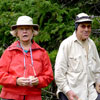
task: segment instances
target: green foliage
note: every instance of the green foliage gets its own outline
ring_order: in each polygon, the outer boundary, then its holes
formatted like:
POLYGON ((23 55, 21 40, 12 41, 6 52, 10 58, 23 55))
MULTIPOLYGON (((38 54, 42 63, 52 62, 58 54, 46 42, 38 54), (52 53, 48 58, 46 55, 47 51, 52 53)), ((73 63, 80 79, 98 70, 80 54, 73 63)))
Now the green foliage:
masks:
POLYGON ((74 22, 73 24, 74 17, 76 13, 77 11, 78 13, 79 8, 64 8, 56 3, 52 3, 51 1, 43 0, 19 0, 19 2, 16 0, 4 0, 0 5, 1 10, 0 11, 1 13, 0 18, 1 16, 0 23, 1 28, 0 30, 1 36, 1 40, 0 42, 4 45, 1 45, 1 55, 3 51, 7 46, 5 48, 5 45, 9 45, 16 39, 10 36, 12 35, 8 34, 10 33, 10 29, 11 25, 15 24, 18 17, 22 15, 28 15, 32 17, 34 22, 40 25, 40 29, 39 36, 38 36, 33 39, 43 47, 46 48, 47 51, 51 52, 56 49, 58 49, 59 45, 63 39, 70 35, 69 33, 73 34, 72 33, 74 29, 74 22))
POLYGON ((38 15, 39 23, 41 30, 39 35, 38 38, 37 36, 35 40, 50 52, 54 50, 54 49, 58 49, 59 45, 63 39, 67 37, 69 35, 65 32, 68 30, 71 32, 73 32, 74 26, 70 23, 73 23, 73 19, 71 18, 74 16, 75 12, 77 12, 78 8, 71 9, 69 8, 63 8, 62 10, 62 6, 60 6, 56 3, 52 4, 52 3, 49 2, 51 1, 42 2, 41 1, 37 2, 37 4, 38 6, 40 2, 41 6, 39 6, 37 13, 35 13, 36 14, 38 15), (71 14, 72 16, 72 17, 68 16, 71 14), (43 45, 46 44, 45 46, 43 45), (48 44, 48 49, 47 47, 48 44), (37 14, 38 13, 39 12, 39 14, 37 14), (69 30, 70 29, 72 30, 69 30))
POLYGON ((95 29, 100 29, 100 17, 96 17, 98 18, 94 18, 92 23, 92 27, 95 29))
MULTIPOLYGON (((54 69, 55 60, 56 56, 59 46, 63 39, 67 38, 69 36, 73 33, 74 29, 74 21, 76 14, 80 13, 81 12, 85 12, 91 15, 96 15, 100 14, 98 10, 99 8, 99 0, 93 1, 95 0, 87 0, 89 1, 83 0, 43 0, 0 0, 0 56, 1 56, 4 50, 14 41, 15 41, 15 38, 10 35, 11 25, 17 24, 16 23, 16 21, 19 16, 23 15, 27 15, 33 18, 34 24, 39 24, 40 28, 39 35, 35 37, 34 38, 35 41, 40 45, 45 48, 48 52, 52 63, 53 69, 54 69)), ((95 29, 99 29, 100 27, 100 21, 99 23, 100 18, 98 17, 93 19, 93 23, 92 28, 95 29)), ((95 42, 99 52, 100 50, 99 44, 100 39, 94 34, 92 33, 91 37, 95 42)), ((50 90, 52 86, 50 85, 46 90, 50 90)))
POLYGON ((100 17, 96 17, 93 19, 92 26, 92 33, 91 37, 94 41, 98 50, 98 51, 100 55, 100 37, 99 39, 100 35, 100 17))

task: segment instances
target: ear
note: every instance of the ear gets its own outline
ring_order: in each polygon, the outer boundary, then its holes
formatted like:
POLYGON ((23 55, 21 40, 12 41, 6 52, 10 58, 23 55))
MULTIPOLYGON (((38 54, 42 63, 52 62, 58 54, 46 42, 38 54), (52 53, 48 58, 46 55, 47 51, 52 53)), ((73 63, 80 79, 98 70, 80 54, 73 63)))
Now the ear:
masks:
POLYGON ((11 32, 10 30, 11 36, 12 34, 15 38, 17 35, 17 31, 16 30, 12 30, 11 32))
POLYGON ((37 36, 39 33, 39 32, 34 30, 33 32, 33 36, 37 36))

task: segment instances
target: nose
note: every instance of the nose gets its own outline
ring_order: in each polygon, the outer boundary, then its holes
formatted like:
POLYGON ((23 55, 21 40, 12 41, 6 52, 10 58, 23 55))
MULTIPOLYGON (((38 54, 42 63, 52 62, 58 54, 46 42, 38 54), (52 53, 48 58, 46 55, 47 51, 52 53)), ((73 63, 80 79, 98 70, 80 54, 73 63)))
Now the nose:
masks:
POLYGON ((87 27, 85 27, 85 30, 88 31, 90 29, 87 27))
POLYGON ((24 27, 23 32, 26 32, 28 30, 25 28, 24 27))

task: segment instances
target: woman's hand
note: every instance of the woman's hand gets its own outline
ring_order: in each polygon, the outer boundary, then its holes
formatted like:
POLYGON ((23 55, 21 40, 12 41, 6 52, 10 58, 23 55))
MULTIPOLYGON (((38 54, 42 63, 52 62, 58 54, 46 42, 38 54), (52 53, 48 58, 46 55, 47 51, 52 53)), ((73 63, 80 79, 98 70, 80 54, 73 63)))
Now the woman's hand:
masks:
POLYGON ((16 84, 20 86, 31 86, 38 85, 39 81, 37 77, 31 76, 28 78, 23 77, 17 78, 16 84))
POLYGON ((30 79, 29 78, 21 77, 19 78, 17 78, 16 83, 17 85, 22 86, 29 86, 30 82, 30 79))
POLYGON ((31 76, 29 77, 31 86, 36 85, 38 85, 39 81, 37 77, 31 76))

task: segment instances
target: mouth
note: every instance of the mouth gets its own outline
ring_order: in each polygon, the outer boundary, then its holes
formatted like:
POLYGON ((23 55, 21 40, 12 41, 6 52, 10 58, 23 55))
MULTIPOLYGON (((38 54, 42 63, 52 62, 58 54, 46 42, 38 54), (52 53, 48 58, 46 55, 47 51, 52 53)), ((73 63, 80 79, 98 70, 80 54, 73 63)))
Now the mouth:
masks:
POLYGON ((28 35, 23 35, 24 38, 28 37, 28 35))
POLYGON ((85 36, 89 36, 89 34, 85 34, 85 36))
POLYGON ((85 36, 89 36, 89 34, 84 34, 85 36))
POLYGON ((85 36, 89 36, 89 33, 87 32, 84 33, 85 36))

